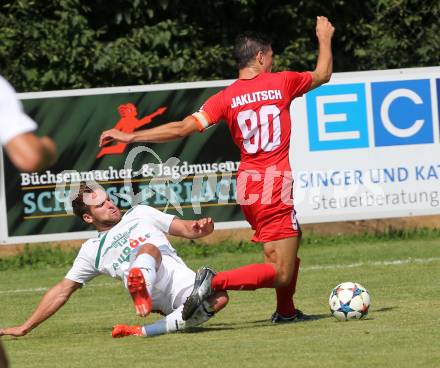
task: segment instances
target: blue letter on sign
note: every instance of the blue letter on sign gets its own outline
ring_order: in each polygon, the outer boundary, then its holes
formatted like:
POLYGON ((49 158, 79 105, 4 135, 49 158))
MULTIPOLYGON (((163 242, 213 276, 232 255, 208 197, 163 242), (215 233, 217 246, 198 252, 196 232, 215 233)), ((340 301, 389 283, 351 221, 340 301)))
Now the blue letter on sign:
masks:
POLYGON ((433 129, 430 90, 430 81, 426 79, 424 80, 394 81, 390 82, 375 82, 371 84, 372 94, 375 146, 385 146, 418 144, 433 143, 433 129))
POLYGON ((368 147, 368 133, 366 108, 365 89, 364 84, 344 84, 342 85, 328 85, 322 86, 306 94, 309 135, 309 143, 310 151, 332 150, 368 147))

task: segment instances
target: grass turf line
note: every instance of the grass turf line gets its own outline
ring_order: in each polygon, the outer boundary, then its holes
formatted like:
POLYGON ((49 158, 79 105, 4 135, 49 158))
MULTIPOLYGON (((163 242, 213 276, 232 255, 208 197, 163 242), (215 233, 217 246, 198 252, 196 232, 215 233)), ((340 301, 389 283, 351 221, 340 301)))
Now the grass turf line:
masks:
MULTIPOLYGON (((48 266, 67 266, 71 264, 77 255, 78 251, 74 249, 63 248, 55 243, 25 245, 23 252, 9 257, 0 258, 0 271, 21 268, 31 268, 33 269, 44 268, 48 266)), ((436 239, 440 240, 440 229, 425 229, 397 230, 392 228, 385 232, 371 234, 326 236, 311 234, 304 236, 302 240, 302 246, 331 246, 341 243, 347 244, 368 243, 376 243, 382 241, 407 240, 425 240, 436 239)), ((203 242, 179 240, 172 243, 182 258, 202 258, 216 255, 222 253, 252 253, 261 252, 261 246, 249 241, 232 242, 228 241, 224 241, 214 245, 208 245, 203 242)))
MULTIPOLYGON (((142 323, 144 319, 136 318, 129 296, 119 283, 103 276, 92 281, 91 286, 77 292, 59 313, 25 337, 18 339, 2 337, 13 367, 186 367, 203 366, 256 367, 352 367, 358 365, 365 367, 437 367, 440 360, 440 330, 438 325, 440 262, 387 264, 378 261, 406 260, 410 258, 433 259, 440 257, 440 245, 439 238, 425 239, 349 241, 330 244, 304 243, 300 250, 304 271, 300 274, 297 298, 298 307, 321 318, 315 322, 274 326, 267 321, 274 307, 274 291, 269 289, 252 292, 230 292, 231 304, 221 313, 193 333, 180 333, 148 339, 132 338, 114 340, 110 338, 111 325, 118 323, 142 323), (363 321, 338 322, 329 316, 327 301, 331 288, 343 281, 358 281, 370 290, 372 298, 372 309, 368 319, 363 321), (359 262, 368 263, 358 267, 345 267, 359 262), (338 268, 313 268, 338 264, 338 268)), ((12 269, 0 273, 0 290, 50 287, 64 276, 70 266, 12 269)), ((0 300, 0 326, 19 324, 29 315, 44 293, 40 291, 9 294, 2 294, 0 300)), ((193 269, 207 263, 219 270, 261 261, 262 257, 258 251, 235 253, 219 251, 207 257, 198 255, 186 257, 187 264, 193 269)), ((150 316, 147 321, 152 322, 156 317, 150 316)))

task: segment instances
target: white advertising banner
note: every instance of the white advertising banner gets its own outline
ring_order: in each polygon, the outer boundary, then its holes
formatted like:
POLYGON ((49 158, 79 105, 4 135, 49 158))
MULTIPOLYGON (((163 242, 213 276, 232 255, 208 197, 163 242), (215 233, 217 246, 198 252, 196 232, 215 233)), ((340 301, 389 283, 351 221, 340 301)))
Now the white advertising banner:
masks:
POLYGON ((330 83, 310 92, 292 104, 291 111, 294 123, 291 145, 291 160, 295 176, 295 202, 300 222, 307 223, 436 214, 440 214, 440 165, 439 108, 440 67, 334 74, 330 83))
MULTIPOLYGON (((295 100, 291 105, 292 133, 290 158, 295 180, 295 205, 300 223, 313 223, 421 215, 440 214, 440 148, 439 111, 440 67, 344 73, 334 73, 330 82, 295 100)), ((126 120, 122 114, 128 106, 143 119, 135 121, 143 125, 154 118, 153 125, 177 120, 197 110, 207 98, 233 81, 220 81, 19 94, 26 111, 39 125, 39 133, 55 135, 60 158, 54 167, 42 173, 19 174, 0 153, 0 243, 12 243, 86 238, 91 234, 91 228, 67 212, 57 196, 56 187, 60 175, 68 170, 96 179, 123 210, 128 210, 131 205, 126 178, 138 193, 145 194, 149 204, 161 210, 169 205, 159 191, 153 196, 150 189, 165 185, 153 181, 161 178, 141 170, 135 171, 139 177, 125 175, 124 167, 129 151, 124 145, 99 149, 97 142, 102 131, 122 124, 126 120), (69 120, 60 125, 60 116, 68 116, 69 120)), ((172 156, 176 156, 180 169, 192 167, 201 169, 171 182, 170 187, 179 200, 184 217, 189 218, 200 215, 214 217, 218 229, 229 229, 248 226, 236 201, 236 181, 238 150, 233 145, 225 124, 219 124, 204 134, 191 136, 188 140, 153 146, 155 155, 165 163, 172 156), (202 193, 195 195, 191 189, 195 182, 202 193), (195 215, 194 204, 204 211, 195 215), (226 169, 228 178, 222 176, 226 169)), ((148 156, 137 158, 136 165, 143 168, 152 158, 148 156)), ((137 127, 129 125, 126 129, 132 131, 137 127)))

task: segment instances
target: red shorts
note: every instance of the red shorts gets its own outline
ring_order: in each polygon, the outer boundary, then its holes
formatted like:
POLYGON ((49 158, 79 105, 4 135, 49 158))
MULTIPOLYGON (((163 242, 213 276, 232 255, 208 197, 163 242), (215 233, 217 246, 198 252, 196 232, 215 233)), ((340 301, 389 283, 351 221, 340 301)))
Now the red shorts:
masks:
POLYGON ((264 243, 291 237, 298 237, 300 234, 300 227, 297 221, 292 198, 292 188, 293 180, 289 177, 285 176, 281 177, 273 177, 272 180, 265 180, 264 174, 246 172, 244 177, 238 178, 244 172, 239 172, 237 182, 237 200, 240 205, 245 217, 255 232, 252 241, 264 243))

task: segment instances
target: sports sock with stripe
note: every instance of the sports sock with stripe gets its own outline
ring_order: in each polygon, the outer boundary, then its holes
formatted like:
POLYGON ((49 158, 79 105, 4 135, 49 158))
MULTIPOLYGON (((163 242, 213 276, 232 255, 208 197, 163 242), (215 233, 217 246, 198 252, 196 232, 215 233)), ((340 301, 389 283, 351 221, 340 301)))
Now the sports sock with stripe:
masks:
POLYGON ((182 315, 183 305, 180 306, 174 311, 165 317, 159 320, 152 324, 142 326, 144 335, 148 337, 161 335, 167 333, 179 331, 184 330, 185 328, 197 326, 211 318, 215 313, 208 311, 209 307, 208 307, 203 304, 201 304, 194 313, 189 319, 185 321, 182 319, 182 315))

